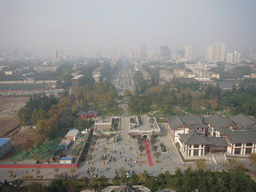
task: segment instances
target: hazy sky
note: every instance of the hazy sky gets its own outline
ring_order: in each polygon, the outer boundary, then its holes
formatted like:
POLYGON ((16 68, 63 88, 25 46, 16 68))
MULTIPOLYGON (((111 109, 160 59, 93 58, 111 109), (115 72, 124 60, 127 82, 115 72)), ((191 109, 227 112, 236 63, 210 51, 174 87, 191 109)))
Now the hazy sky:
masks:
POLYGON ((91 52, 94 56, 96 50, 100 50, 103 54, 108 53, 115 47, 118 51, 127 52, 132 48, 139 48, 142 42, 145 44, 147 51, 155 50, 158 51, 160 46, 166 44, 172 49, 181 48, 186 45, 191 45, 193 48, 193 52, 203 52, 206 47, 214 43, 221 42, 225 42, 227 51, 240 50, 244 50, 255 45, 256 35, 256 0, 131 0, 113 0, 109 1, 99 0, 0 0, 0 48, 12 48, 27 49, 44 52, 54 52, 56 47, 66 53, 83 54, 87 55, 91 52))

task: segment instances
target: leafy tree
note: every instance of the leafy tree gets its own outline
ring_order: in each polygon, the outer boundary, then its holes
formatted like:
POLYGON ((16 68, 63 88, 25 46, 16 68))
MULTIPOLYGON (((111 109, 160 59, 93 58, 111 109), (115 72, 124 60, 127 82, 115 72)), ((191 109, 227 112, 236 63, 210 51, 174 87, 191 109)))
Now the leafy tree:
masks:
POLYGON ((250 171, 242 164, 239 164, 233 167, 233 169, 237 171, 246 172, 250 171))
POLYGON ((139 175, 133 174, 131 176, 131 182, 133 185, 137 185, 139 183, 138 176, 139 175))
POLYGON ((234 76, 237 77, 243 77, 245 75, 250 75, 251 73, 251 67, 249 66, 236 66, 233 71, 234 76))
POLYGON ((121 183, 120 182, 120 178, 116 175, 112 180, 112 184, 115 186, 119 186, 121 183))
POLYGON ((256 153, 251 153, 249 157, 249 158, 255 166, 256 164, 256 153))
POLYGON ((154 152, 155 151, 156 153, 157 149, 157 146, 153 146, 152 148, 154 152))
POLYGON ((128 181, 127 175, 125 174, 123 174, 120 180, 123 185, 125 185, 128 181))
POLYGON ((203 171, 206 167, 206 163, 205 160, 201 159, 198 160, 194 162, 194 163, 197 168, 198 169, 202 169, 203 171))
POLYGON ((98 180, 99 186, 106 186, 107 185, 107 181, 108 181, 104 175, 102 175, 98 180))
POLYGON ((141 144, 138 148, 141 153, 144 151, 145 147, 142 145, 141 144))
POLYGON ((27 138, 23 144, 23 148, 28 152, 29 150, 33 148, 34 144, 34 142, 31 138, 27 138))
POLYGON ((158 160, 161 155, 161 153, 159 152, 155 153, 154 154, 154 155, 157 159, 158 160))
POLYGON ((18 114, 19 120, 21 125, 25 125, 29 122, 30 118, 30 111, 28 109, 24 108, 20 108, 18 112, 18 114))
POLYGON ((125 89, 123 92, 123 95, 126 97, 131 95, 131 91, 129 89, 125 89))
POLYGON ((90 188, 95 189, 98 187, 98 179, 95 177, 93 177, 90 182, 89 185, 90 188))
POLYGON ((40 183, 33 182, 28 185, 27 186, 26 191, 29 192, 36 192, 34 191, 39 192, 45 192, 46 191, 46 187, 44 186, 40 183))
POLYGON ((54 179, 49 183, 51 184, 47 187, 47 191, 50 192, 62 192, 67 191, 67 189, 65 185, 64 184, 64 179, 54 179))
POLYGON ((155 137, 156 136, 152 136, 150 142, 153 146, 154 146, 157 141, 155 137))

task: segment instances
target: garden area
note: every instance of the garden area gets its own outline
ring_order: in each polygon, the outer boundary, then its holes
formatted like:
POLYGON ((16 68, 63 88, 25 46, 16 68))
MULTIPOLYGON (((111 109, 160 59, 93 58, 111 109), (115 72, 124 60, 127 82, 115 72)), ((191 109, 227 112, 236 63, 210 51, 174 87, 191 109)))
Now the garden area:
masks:
POLYGON ((43 143, 43 145, 38 148, 36 147, 32 148, 31 150, 23 151, 19 153, 12 157, 12 161, 16 162, 24 160, 30 160, 32 159, 42 161, 46 161, 49 157, 54 155, 54 153, 57 149, 59 145, 58 146, 58 141, 47 141, 43 143))

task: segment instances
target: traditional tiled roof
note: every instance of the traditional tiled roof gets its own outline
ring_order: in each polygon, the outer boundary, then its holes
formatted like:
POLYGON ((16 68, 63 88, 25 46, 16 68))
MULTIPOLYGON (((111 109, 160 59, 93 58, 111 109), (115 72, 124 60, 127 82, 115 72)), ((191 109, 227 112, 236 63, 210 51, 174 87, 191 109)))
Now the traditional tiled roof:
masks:
POLYGON ((238 114, 240 115, 235 116, 232 118, 231 119, 234 123, 240 126, 244 129, 249 130, 256 130, 256 120, 249 117, 243 114, 238 114))
POLYGON ((89 113, 87 114, 97 114, 99 113, 93 110, 91 110, 87 112, 89 113))
POLYGON ((168 120, 169 126, 173 129, 177 128, 183 125, 192 129, 199 128, 207 128, 207 125, 205 125, 199 116, 168 116, 168 120))
POLYGON ((242 131, 237 131, 227 132, 226 135, 228 139, 231 143, 256 143, 256 131, 250 131, 240 130, 242 131))
POLYGON ((180 137, 182 142, 184 142, 184 144, 192 145, 199 144, 211 144, 211 142, 206 139, 207 138, 199 134, 195 131, 193 131, 195 130, 191 131, 187 134, 179 134, 180 137))
POLYGON ((237 129, 241 129, 230 120, 226 118, 222 117, 218 115, 213 115, 209 117, 206 117, 204 120, 205 123, 210 124, 210 126, 214 128, 214 129, 218 131, 222 134, 232 130, 229 129, 229 127, 231 127, 237 129))
POLYGON ((77 114, 77 116, 83 115, 87 115, 87 112, 85 112, 81 110, 81 112, 80 110, 77 114))
POLYGON ((211 142, 212 145, 210 145, 214 147, 223 146, 227 146, 229 145, 227 139, 224 137, 205 137, 205 139, 206 139, 210 142, 211 142))

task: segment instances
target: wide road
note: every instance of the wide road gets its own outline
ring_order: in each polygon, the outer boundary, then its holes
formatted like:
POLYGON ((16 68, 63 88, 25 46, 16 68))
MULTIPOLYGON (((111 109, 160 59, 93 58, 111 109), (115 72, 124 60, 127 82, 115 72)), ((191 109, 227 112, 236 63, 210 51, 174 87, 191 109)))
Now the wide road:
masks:
POLYGON ((132 74, 131 71, 128 66, 128 61, 124 60, 123 59, 123 64, 119 74, 118 81, 116 81, 115 86, 119 91, 119 94, 122 95, 123 95, 123 91, 126 89, 131 90, 129 91, 133 91, 133 86, 132 79, 130 79, 129 74, 132 74))

